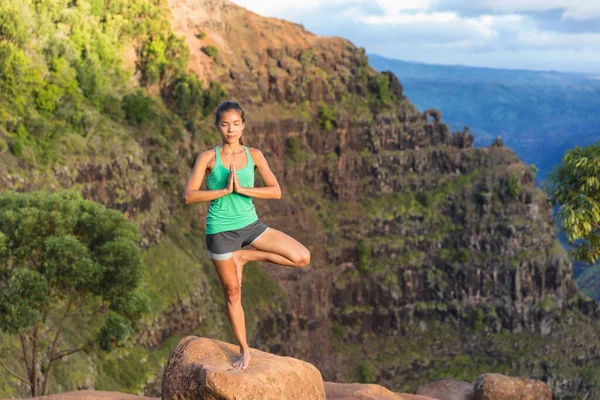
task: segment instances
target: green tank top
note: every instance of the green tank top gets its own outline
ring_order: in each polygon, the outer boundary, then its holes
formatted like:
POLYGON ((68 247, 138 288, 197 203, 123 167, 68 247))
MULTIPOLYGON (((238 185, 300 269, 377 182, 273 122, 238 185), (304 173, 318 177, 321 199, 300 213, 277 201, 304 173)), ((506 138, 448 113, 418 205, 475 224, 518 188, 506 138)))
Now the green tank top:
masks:
MULTIPOLYGON (((206 234, 212 234, 241 228, 255 222, 258 218, 251 196, 242 195, 236 192, 233 192, 225 196, 211 200, 206 220, 206 234)), ((207 185, 209 190, 213 190, 224 189, 227 185, 230 173, 228 168, 222 164, 218 145, 215 150, 216 157, 216 161, 211 173, 207 178, 207 185)), ((254 187, 254 163, 247 147, 243 145, 247 158, 247 163, 245 167, 236 171, 237 177, 242 187, 254 187)))

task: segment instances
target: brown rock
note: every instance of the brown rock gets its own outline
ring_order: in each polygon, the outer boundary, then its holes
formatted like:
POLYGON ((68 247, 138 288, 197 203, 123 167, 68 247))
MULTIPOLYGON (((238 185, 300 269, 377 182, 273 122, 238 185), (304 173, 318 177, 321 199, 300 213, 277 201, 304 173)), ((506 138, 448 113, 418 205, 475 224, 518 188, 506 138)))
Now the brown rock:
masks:
POLYGON ((450 379, 440 379, 420 385, 415 393, 441 400, 474 400, 474 388, 473 384, 465 381, 450 379))
POLYGON ((475 400, 552 400, 552 393, 548 385, 541 381, 522 377, 512 377, 501 374, 493 373, 487 373, 479 376, 476 380, 474 386, 475 400))
POLYGON ((502 140, 500 136, 497 136, 492 144, 492 147, 503 147, 504 145, 502 140))
POLYGON ((379 385, 373 384, 349 383, 343 383, 325 382, 325 389, 327 396, 327 400, 433 400, 432 398, 418 395, 391 392, 387 389, 379 385))
POLYGON ((160 398, 154 398, 116 392, 87 390, 68 392, 32 398, 28 400, 42 400, 46 399, 51 400, 157 400, 160 398))
POLYGON ((325 391, 321 373, 311 364, 294 358, 277 356, 251 348, 251 360, 247 369, 243 370, 233 368, 233 364, 239 355, 239 347, 222 341, 192 336, 182 338, 172 352, 163 375, 162 388, 162 400, 222 400, 233 399, 238 400, 325 399, 325 391))

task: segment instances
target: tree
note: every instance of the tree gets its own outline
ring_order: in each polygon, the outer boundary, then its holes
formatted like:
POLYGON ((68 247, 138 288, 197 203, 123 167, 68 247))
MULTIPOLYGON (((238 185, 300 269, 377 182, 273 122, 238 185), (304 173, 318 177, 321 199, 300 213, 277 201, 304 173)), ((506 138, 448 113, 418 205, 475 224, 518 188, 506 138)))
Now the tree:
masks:
MULTIPOLYGON (((0 365, 9 373, 29 386, 33 396, 46 394, 53 364, 66 356, 89 348, 94 344, 107 351, 123 343, 136 329, 140 316, 148 310, 148 299, 137 290, 144 268, 138 244, 140 237, 138 228, 118 211, 107 209, 99 204, 83 199, 79 193, 64 191, 54 194, 41 192, 21 193, 8 191, 0 194, 0 330, 19 336, 27 379, 23 377, 0 361, 0 365), (60 351, 63 331, 75 313, 79 319, 85 310, 95 320, 96 328, 84 343, 73 343, 72 337, 68 344, 72 347, 60 351)), ((74 329, 84 331, 81 325, 74 329)))
POLYGON ((554 168, 543 188, 549 196, 549 202, 554 206, 560 206, 557 215, 561 222, 561 228, 565 231, 569 244, 574 246, 568 253, 576 260, 594 264, 600 256, 600 142, 585 148, 576 147, 566 152, 559 166, 554 168))

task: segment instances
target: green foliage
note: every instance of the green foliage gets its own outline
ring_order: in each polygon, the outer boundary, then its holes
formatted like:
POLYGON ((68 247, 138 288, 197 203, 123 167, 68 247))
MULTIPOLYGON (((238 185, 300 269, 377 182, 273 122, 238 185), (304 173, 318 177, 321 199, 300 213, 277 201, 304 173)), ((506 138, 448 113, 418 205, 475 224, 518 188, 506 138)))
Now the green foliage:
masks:
POLYGON ((106 94, 102 102, 101 111, 115 120, 118 121, 125 117, 125 111, 120 98, 114 95, 110 94, 106 94))
POLYGON ((297 136, 291 136, 286 139, 286 150, 285 148, 287 158, 294 162, 304 162, 308 160, 313 154, 304 144, 301 139, 297 136))
MULTIPOLYGON (((217 83, 212 83, 206 92, 201 90, 202 85, 195 75, 186 71, 190 53, 183 38, 176 36, 170 29, 166 2, 162 0, 140 0, 132 3, 124 0, 106 2, 102 0, 60 1, 6 0, 0 4, 0 125, 7 125, 6 140, 13 154, 31 164, 46 165, 62 161, 70 136, 98 133, 104 137, 113 135, 124 128, 112 125, 107 129, 107 116, 118 122, 125 118, 132 126, 139 126, 153 120, 152 128, 162 126, 159 102, 150 100, 144 89, 132 93, 129 82, 133 71, 125 70, 122 64, 123 50, 134 43, 140 48, 139 60, 135 60, 142 85, 157 84, 164 99, 182 118, 203 118, 225 97, 224 89, 217 83), (13 129, 23 124, 24 135, 13 129)), ((92 147, 98 141, 89 141, 85 145, 92 147)))
POLYGON ((320 101, 318 111, 318 122, 321 127, 327 131, 333 130, 336 125, 336 119, 337 117, 335 111, 330 108, 326 103, 320 101))
POLYGON ((192 112, 197 109, 202 109, 204 104, 204 97, 202 81, 200 81, 196 75, 186 75, 178 79, 174 84, 175 109, 178 114, 183 117, 190 116, 192 112))
POLYGON ((428 192, 420 192, 415 195, 416 200, 423 206, 428 208, 432 206, 433 200, 432 194, 428 192))
POLYGON ((206 33, 202 31, 195 34, 195 36, 199 39, 204 39, 206 37, 206 33))
POLYGON ((130 124, 140 126, 149 119, 151 110, 152 100, 139 91, 137 93, 124 96, 122 106, 125 116, 130 124))
POLYGON ((358 263, 357 267, 358 271, 364 274, 369 271, 369 265, 370 261, 371 251, 365 239, 361 239, 357 244, 355 248, 356 253, 358 258, 358 263))
POLYGON ((307 51, 302 52, 299 57, 299 60, 301 64, 304 69, 308 68, 314 61, 315 57, 314 53, 310 50, 305 50, 307 51))
POLYGON ((356 364, 358 378, 358 382, 363 383, 373 383, 376 377, 375 374, 375 368, 373 364, 370 360, 361 360, 356 364))
POLYGON ((589 263, 595 263, 600 257, 600 142, 585 148, 575 147, 566 153, 560 165, 548 176, 548 181, 544 183, 544 189, 548 196, 548 201, 554 206, 560 206, 557 215, 566 234, 569 242, 573 247, 568 253, 577 260, 589 263))
POLYGON ((211 81, 209 85, 208 93, 205 93, 204 106, 204 116, 211 114, 216 108, 224 99, 226 95, 226 93, 222 86, 217 82, 211 81))
MULTIPOLYGON (((105 313, 104 324, 96 338, 101 347, 107 350, 123 343, 136 330, 140 316, 148 311, 148 299, 135 291, 143 275, 144 266, 138 246, 140 236, 138 228, 119 212, 107 209, 96 203, 85 200, 78 193, 67 191, 51 194, 40 192, 20 193, 8 191, 0 194, 0 296, 0 329, 11 334, 19 334, 38 347, 38 353, 49 348, 41 340, 49 341, 49 334, 43 340, 37 333, 46 326, 48 314, 62 314, 62 321, 68 320, 95 301, 100 307, 92 316, 97 317, 105 313)), ((56 348, 52 349, 43 360, 42 371, 50 371, 56 348)), ((60 343, 60 327, 53 335, 55 342, 60 343)), ((93 343, 81 343, 83 349, 93 343)), ((33 393, 37 393, 37 387, 32 383, 33 393)), ((35 381, 35 372, 30 377, 31 382, 35 381)), ((46 373, 44 387, 50 375, 46 373)), ((40 357, 35 351, 31 357, 40 357)))
POLYGON ((31 36, 32 30, 32 20, 27 3, 21 0, 4 0, 0 5, 0 40, 8 42, 12 42, 20 46, 24 46, 31 36))
POLYGON ((469 308, 461 312, 461 316, 464 321, 465 326, 467 326, 470 330, 475 331, 482 331, 486 328, 485 319, 486 314, 482 306, 480 306, 476 308, 469 308))
POLYGON ((223 101, 226 95, 224 90, 218 82, 210 82, 208 90, 203 90, 203 82, 194 74, 187 74, 179 77, 172 86, 171 93, 172 101, 171 108, 180 116, 188 121, 193 118, 202 118, 212 114, 217 105, 223 101))
POLYGON ((33 63, 23 50, 17 47, 14 43, 8 42, 0 41, 0 95, 8 101, 18 115, 23 115, 37 92, 43 85, 43 79, 44 67, 33 63))
POLYGON ((217 62, 218 50, 215 46, 209 45, 210 46, 205 46, 201 48, 202 51, 211 58, 217 62))
POLYGON ((539 172, 539 168, 534 164, 530 164, 529 167, 534 176, 539 172))
POLYGON ((509 195, 513 198, 515 199, 519 197, 521 189, 521 186, 519 177, 515 174, 511 174, 508 180, 507 190, 509 195))
POLYGON ((550 295, 546 295, 539 305, 539 308, 548 312, 552 311, 556 306, 557 305, 554 296, 550 295))
POLYGON ((10 144, 10 149, 12 153, 16 156, 22 155, 25 144, 29 135, 25 127, 20 123, 12 136, 10 144))
POLYGON ((140 61, 144 75, 144 82, 148 84, 159 83, 163 85, 170 85, 173 80, 184 74, 189 60, 189 50, 185 44, 185 39, 176 36, 172 33, 163 33, 162 32, 153 36, 144 44, 140 61))
POLYGON ((469 260, 469 253, 467 249, 459 249, 443 248, 438 252, 438 256, 442 259, 451 262, 455 262, 464 263, 469 260))
POLYGON ((378 100, 385 104, 389 102, 390 98, 389 83, 389 79, 387 75, 383 74, 379 74, 370 80, 370 88, 376 95, 378 100))

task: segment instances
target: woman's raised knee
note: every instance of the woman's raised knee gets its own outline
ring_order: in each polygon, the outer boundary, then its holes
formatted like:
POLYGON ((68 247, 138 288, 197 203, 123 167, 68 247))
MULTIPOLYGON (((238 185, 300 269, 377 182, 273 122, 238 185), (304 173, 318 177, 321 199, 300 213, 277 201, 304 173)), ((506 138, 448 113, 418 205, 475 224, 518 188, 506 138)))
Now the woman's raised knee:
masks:
POLYGON ((297 253, 292 261, 299 267, 303 267, 307 266, 310 262, 311 256, 310 251, 306 249, 304 249, 304 250, 297 253))

